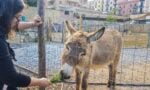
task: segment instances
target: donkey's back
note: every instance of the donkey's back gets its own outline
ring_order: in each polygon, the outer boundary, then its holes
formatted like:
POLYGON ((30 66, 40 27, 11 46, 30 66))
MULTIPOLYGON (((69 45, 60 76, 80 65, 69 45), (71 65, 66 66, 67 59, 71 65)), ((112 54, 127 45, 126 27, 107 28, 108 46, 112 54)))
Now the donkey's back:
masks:
POLYGON ((91 62, 91 69, 92 67, 95 68, 100 67, 104 65, 108 64, 108 65, 112 63, 116 63, 116 64, 118 63, 121 51, 122 43, 122 39, 121 35, 117 30, 107 29, 103 35, 100 39, 92 43, 92 51, 91 55, 92 53, 91 62))

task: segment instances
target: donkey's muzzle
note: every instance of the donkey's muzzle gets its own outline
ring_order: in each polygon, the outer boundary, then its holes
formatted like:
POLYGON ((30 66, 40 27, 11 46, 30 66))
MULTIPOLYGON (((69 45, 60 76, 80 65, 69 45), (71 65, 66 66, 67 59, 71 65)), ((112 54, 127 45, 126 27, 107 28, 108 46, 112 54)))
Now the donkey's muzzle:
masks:
POLYGON ((64 71, 65 70, 61 70, 60 73, 62 81, 64 81, 66 79, 70 79, 71 76, 67 75, 64 71))

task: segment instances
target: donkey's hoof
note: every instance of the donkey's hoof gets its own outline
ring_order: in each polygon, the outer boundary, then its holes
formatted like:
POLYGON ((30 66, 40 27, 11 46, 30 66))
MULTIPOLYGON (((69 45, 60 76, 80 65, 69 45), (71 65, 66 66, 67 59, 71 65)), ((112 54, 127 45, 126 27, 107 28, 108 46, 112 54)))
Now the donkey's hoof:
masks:
POLYGON ((111 82, 108 82, 107 85, 107 87, 111 87, 111 82))
POLYGON ((109 84, 107 84, 108 89, 110 87, 112 86, 109 84))
POLYGON ((117 84, 114 82, 112 82, 112 86, 115 86, 117 84))
POLYGON ((111 87, 111 86, 115 87, 116 83, 114 82, 108 82, 107 87, 111 87))

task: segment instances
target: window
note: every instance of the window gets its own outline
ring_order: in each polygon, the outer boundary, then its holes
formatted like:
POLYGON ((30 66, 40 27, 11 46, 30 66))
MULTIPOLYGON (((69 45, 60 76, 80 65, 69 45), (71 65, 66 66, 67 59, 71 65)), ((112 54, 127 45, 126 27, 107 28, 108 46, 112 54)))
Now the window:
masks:
POLYGON ((53 5, 55 2, 55 0, 52 0, 48 2, 49 5, 53 5))
POLYGON ((132 11, 133 10, 130 10, 130 14, 132 11))
POLYGON ((122 13, 124 14, 126 12, 123 11, 122 13))
POLYGON ((65 13, 64 11, 65 15, 69 15, 69 11, 65 11, 65 13))
POLYGON ((133 6, 137 8, 137 4, 136 4, 133 6))
POLYGON ((110 12, 112 9, 112 7, 110 7, 110 12))

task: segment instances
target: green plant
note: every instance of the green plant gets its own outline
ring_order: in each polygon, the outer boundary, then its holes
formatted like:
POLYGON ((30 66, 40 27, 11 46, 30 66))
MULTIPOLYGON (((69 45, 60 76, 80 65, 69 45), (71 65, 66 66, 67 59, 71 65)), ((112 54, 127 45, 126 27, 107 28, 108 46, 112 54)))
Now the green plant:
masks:
POLYGON ((112 9, 112 10, 108 16, 107 15, 106 21, 111 22, 109 23, 116 22, 117 21, 114 14, 115 14, 116 10, 117 9, 112 9))
POLYGON ((37 0, 26 0, 25 3, 30 6, 35 7, 37 6, 37 0))
POLYGON ((62 81, 62 78, 60 74, 55 74, 50 81, 52 83, 58 83, 62 81))
POLYGON ((107 16, 106 21, 111 22, 116 22, 116 20, 113 15, 108 15, 108 18, 107 16))

